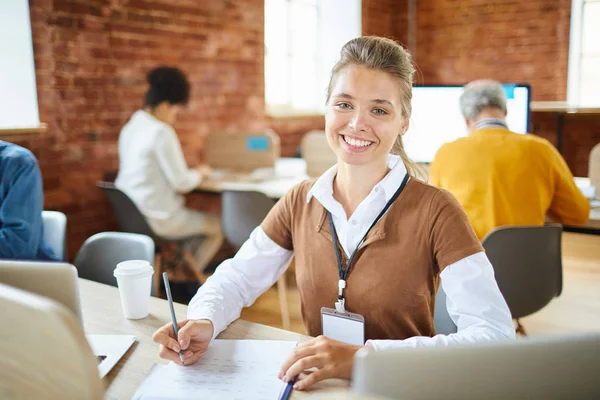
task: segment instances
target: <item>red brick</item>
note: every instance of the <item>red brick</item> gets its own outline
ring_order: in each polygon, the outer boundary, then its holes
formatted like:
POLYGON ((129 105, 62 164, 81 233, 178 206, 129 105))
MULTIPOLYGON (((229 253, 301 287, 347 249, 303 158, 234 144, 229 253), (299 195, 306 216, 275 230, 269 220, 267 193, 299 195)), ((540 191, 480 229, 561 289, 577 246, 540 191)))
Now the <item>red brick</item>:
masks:
MULTIPOLYGON (((152 67, 163 64, 176 64, 186 72, 193 85, 189 110, 183 113, 175 127, 184 145, 184 153, 191 166, 203 160, 204 137, 215 132, 272 128, 281 136, 282 155, 294 155, 305 132, 324 128, 323 117, 274 119, 265 115, 264 103, 263 26, 264 0, 244 0, 225 2, 218 0, 134 0, 111 2, 92 0, 30 0, 40 118, 50 127, 46 135, 20 141, 38 156, 44 178, 47 207, 64 211, 69 221, 68 236, 69 258, 73 257, 83 241, 95 232, 118 229, 107 201, 94 182, 118 167, 117 142, 120 129, 134 111, 140 108, 147 85, 144 77, 152 67), (96 142, 89 141, 91 132, 96 134, 96 142)), ((483 77, 512 81, 517 75, 532 85, 535 100, 560 100, 565 98, 569 33, 570 1, 448 0, 424 0, 417 2, 416 16, 415 59, 420 71, 417 79, 423 83, 460 83, 483 77)), ((408 2, 399 0, 362 0, 363 33, 392 37, 408 46, 408 2)), ((585 155, 590 143, 599 141, 600 123, 598 119, 568 116, 565 125, 565 158, 576 174, 584 175, 587 171, 585 155)), ((536 133, 554 141, 555 115, 537 114, 532 117, 536 133)), ((210 211, 220 211, 219 196, 202 194, 197 206, 210 211)))

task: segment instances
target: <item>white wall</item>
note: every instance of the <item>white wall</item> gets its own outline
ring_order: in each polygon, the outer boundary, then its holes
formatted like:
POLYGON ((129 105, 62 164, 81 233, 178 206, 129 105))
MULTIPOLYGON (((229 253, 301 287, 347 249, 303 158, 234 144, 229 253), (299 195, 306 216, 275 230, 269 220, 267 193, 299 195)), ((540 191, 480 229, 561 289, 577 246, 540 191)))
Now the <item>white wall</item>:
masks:
POLYGON ((0 129, 7 128, 16 128, 39 127, 39 122, 37 96, 29 9, 28 0, 0 0, 0 129))

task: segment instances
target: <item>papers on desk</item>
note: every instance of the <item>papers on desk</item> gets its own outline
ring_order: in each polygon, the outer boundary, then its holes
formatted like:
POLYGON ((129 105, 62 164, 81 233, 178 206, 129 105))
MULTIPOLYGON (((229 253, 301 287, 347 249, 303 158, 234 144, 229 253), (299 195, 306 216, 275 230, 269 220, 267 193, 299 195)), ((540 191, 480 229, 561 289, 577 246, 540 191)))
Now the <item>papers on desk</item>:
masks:
POLYGON ((278 400, 285 387, 285 383, 277 378, 280 367, 296 346, 297 342, 285 341, 251 340, 214 340, 200 360, 194 365, 185 367, 172 363, 165 365, 155 365, 151 370, 134 395, 133 400, 155 400, 188 399, 192 398, 218 400, 223 399, 239 400, 266 399, 278 400))

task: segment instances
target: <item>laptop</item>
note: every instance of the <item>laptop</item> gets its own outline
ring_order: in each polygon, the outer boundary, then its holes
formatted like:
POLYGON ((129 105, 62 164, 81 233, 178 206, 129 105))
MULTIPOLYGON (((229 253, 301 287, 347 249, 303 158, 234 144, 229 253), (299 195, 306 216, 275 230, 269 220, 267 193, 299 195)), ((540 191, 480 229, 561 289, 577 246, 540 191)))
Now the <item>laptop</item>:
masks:
MULTIPOLYGON (((26 262, 7 260, 0 260, 0 282, 18 288, 47 297, 64 305, 74 313, 83 325, 83 321, 80 303, 77 269, 73 265, 65 263, 33 262, 26 262)), ((104 377, 117 363, 132 345, 136 341, 136 337, 132 335, 108 335, 86 334, 87 339, 98 361, 98 369, 100 377, 104 377)))
POLYGON ((428 399, 460 400, 471 399, 600 399, 600 334, 530 338, 513 341, 502 341, 450 347, 426 348, 410 348, 376 352, 372 350, 362 349, 355 355, 352 384, 352 392, 384 396, 393 399, 423 400, 428 399))

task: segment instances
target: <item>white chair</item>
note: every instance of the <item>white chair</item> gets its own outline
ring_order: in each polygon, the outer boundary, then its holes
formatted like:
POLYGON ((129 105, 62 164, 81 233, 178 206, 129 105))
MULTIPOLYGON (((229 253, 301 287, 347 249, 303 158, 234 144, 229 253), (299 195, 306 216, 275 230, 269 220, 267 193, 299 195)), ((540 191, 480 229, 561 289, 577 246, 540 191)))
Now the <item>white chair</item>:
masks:
POLYGON ((66 258, 66 228, 67 220, 66 215, 61 212, 44 210, 42 211, 42 215, 44 234, 44 239, 50 246, 57 257, 64 261, 66 258))
MULTIPOLYGON (((222 221, 224 237, 230 244, 239 249, 248 238, 253 230, 260 225, 266 216, 274 205, 274 201, 262 193, 255 192, 227 191, 222 193, 222 221)), ((287 284, 284 273, 277 283, 283 328, 289 331, 290 325, 290 319, 287 298, 287 284)))
POLYGON ((99 400, 103 398, 103 386, 98 374, 97 361, 87 341, 78 319, 65 306, 47 298, 0 283, 0 308, 2 312, 2 322, 0 326, 0 399, 80 399, 99 400))
POLYGON ((114 286, 117 286, 116 279, 113 274, 114 269, 118 263, 128 260, 146 260, 153 266, 154 260, 154 242, 149 236, 139 234, 119 232, 104 232, 93 235, 86 240, 75 257, 74 264, 78 271, 79 277, 114 286))

